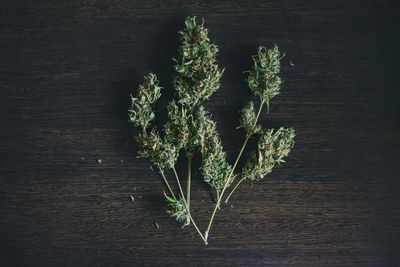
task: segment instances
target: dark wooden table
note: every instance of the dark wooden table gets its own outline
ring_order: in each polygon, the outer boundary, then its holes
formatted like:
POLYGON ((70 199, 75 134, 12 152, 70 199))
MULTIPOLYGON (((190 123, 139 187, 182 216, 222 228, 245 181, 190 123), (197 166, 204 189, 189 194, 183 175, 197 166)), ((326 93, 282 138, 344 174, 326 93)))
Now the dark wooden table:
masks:
MULTIPOLYGON (((400 132, 400 47, 399 5, 392 1, 286 1, 233 1, 221 3, 189 1, 1 1, 0 14, 0 266, 51 266, 101 265, 172 266, 263 266, 270 265, 367 266, 399 264, 400 198, 399 164, 400 132), (245 84, 243 71, 250 68, 250 57, 259 45, 270 47, 276 43, 286 55, 282 62, 282 77, 285 81, 280 95, 272 100, 270 114, 263 113, 261 119, 264 127, 293 127, 297 130, 296 145, 286 164, 276 169, 262 182, 243 185, 217 215, 208 246, 204 246, 192 227, 181 228, 164 212, 163 187, 159 175, 149 169, 148 162, 137 157, 133 136, 138 132, 126 121, 130 92, 135 90, 145 74, 150 71, 157 73, 165 89, 157 113, 161 122, 165 117, 165 105, 172 95, 171 80, 173 73, 171 57, 176 56, 177 34, 188 15, 204 16, 211 40, 220 47, 219 64, 226 68, 221 88, 206 104, 216 121, 231 162, 238 151, 244 133, 236 129, 239 109, 252 97, 245 84), (154 222, 159 222, 159 232, 155 230, 154 222), (137 200, 132 204, 129 195, 137 200)), ((192 208, 203 231, 210 215, 212 206, 210 190, 196 173, 193 183, 192 208)))

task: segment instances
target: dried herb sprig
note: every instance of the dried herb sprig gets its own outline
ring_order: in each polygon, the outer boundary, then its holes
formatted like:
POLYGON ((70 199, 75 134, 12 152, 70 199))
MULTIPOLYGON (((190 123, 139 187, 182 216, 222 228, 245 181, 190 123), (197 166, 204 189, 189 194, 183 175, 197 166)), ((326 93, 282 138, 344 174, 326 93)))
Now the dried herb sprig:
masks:
POLYGON ((177 64, 174 67, 176 71, 176 75, 173 79, 173 83, 178 99, 176 104, 174 100, 170 103, 168 108, 170 121, 166 125, 165 129, 167 137, 179 147, 185 149, 187 160, 187 166, 186 201, 190 209, 191 177, 191 173, 192 159, 197 148, 196 137, 197 135, 194 123, 196 115, 195 112, 196 106, 202 103, 210 97, 220 86, 220 79, 223 73, 216 63, 216 56, 218 52, 217 45, 210 43, 208 36, 208 32, 204 25, 204 19, 202 24, 198 24, 195 17, 188 17, 185 22, 185 28, 179 32, 181 44, 178 49, 178 57, 172 60, 177 64))
POLYGON ((144 134, 149 126, 151 121, 155 119, 155 115, 153 111, 153 106, 161 96, 161 87, 159 86, 159 82, 155 74, 150 73, 144 77, 144 81, 142 85, 140 85, 137 93, 135 97, 131 96, 131 107, 128 111, 129 119, 136 127, 140 127, 142 129, 144 134))
POLYGON ((226 204, 229 199, 238 186, 246 179, 253 180, 259 180, 272 171, 273 167, 277 164, 284 162, 283 158, 287 156, 294 145, 294 140, 295 134, 293 128, 286 129, 282 127, 275 131, 272 129, 266 130, 260 138, 258 142, 258 152, 252 151, 246 161, 242 170, 242 177, 225 200, 226 204))
MULTIPOLYGON (((252 100, 241 112, 240 123, 238 128, 244 128, 246 131, 246 137, 229 175, 225 177, 222 190, 218 197, 205 234, 205 238, 208 239, 209 233, 216 213, 224 196, 225 191, 239 174, 233 175, 237 165, 240 159, 250 137, 255 134, 259 134, 265 132, 269 134, 263 134, 259 142, 259 149, 264 146, 263 152, 268 153, 273 153, 272 148, 263 145, 274 143, 283 144, 276 149, 283 149, 284 145, 286 154, 282 154, 277 162, 281 162, 282 158, 288 154, 293 144, 294 130, 290 129, 290 134, 281 134, 284 130, 280 129, 277 134, 273 136, 274 140, 269 140, 272 134, 272 130, 267 131, 263 130, 261 126, 257 124, 260 115, 264 104, 267 106, 267 112, 269 112, 269 101, 280 92, 281 80, 278 75, 280 71, 280 64, 281 56, 278 47, 275 45, 273 49, 268 50, 260 45, 256 55, 252 56, 253 62, 253 69, 248 72, 249 74, 247 80, 248 86, 255 95, 259 97, 260 104, 256 114, 252 100), (289 144, 289 147, 285 144, 289 144)), ((229 198, 241 182, 247 178, 262 176, 270 172, 273 166, 271 161, 262 160, 257 164, 252 161, 254 156, 250 156, 250 160, 247 161, 246 166, 252 166, 252 169, 247 168, 243 169, 247 171, 251 170, 251 173, 242 172, 242 178, 230 193, 225 202, 228 202, 229 198)))
POLYGON ((196 143, 199 147, 202 155, 202 164, 200 168, 205 181, 211 186, 216 189, 217 195, 218 197, 224 186, 226 178, 232 169, 231 165, 227 161, 227 157, 223 149, 219 135, 216 128, 216 123, 212 120, 210 115, 205 111, 204 107, 200 107, 197 113, 197 118, 195 124, 197 135, 196 143))
POLYGON ((275 165, 284 162, 283 158, 287 156, 294 144, 294 131, 292 128, 286 129, 282 127, 277 130, 272 129, 266 130, 260 138, 258 144, 258 151, 256 154, 253 150, 250 156, 245 163, 242 172, 242 179, 259 180, 272 171, 272 169, 275 165))
POLYGON ((252 57, 254 65, 248 76, 248 86, 259 99, 260 103, 257 112, 252 101, 241 111, 239 128, 243 128, 246 132, 245 139, 233 166, 227 162, 227 156, 223 149, 217 129, 216 123, 201 104, 211 96, 220 86, 220 80, 223 72, 216 63, 217 46, 209 42, 208 31, 204 27, 204 21, 199 25, 194 17, 185 20, 185 28, 179 32, 181 45, 178 50, 178 57, 174 59, 176 74, 173 79, 173 85, 176 91, 177 99, 170 102, 167 107, 169 120, 164 126, 161 133, 154 127, 150 129, 151 124, 155 116, 153 109, 155 103, 161 95, 161 88, 155 74, 147 74, 135 97, 131 96, 132 105, 128 112, 130 122, 143 131, 135 138, 139 145, 139 156, 150 160, 153 165, 157 167, 168 189, 169 195, 164 192, 167 203, 167 213, 185 226, 191 223, 206 244, 213 220, 228 187, 234 183, 236 177, 241 175, 241 179, 230 193, 226 202, 241 182, 247 179, 252 180, 259 180, 269 173, 275 165, 284 162, 283 158, 287 156, 294 143, 294 130, 282 128, 275 130, 265 130, 257 123, 264 105, 269 109, 269 101, 279 93, 281 82, 279 76, 281 56, 277 46, 269 50, 263 47, 259 47, 256 55, 252 57), (216 190, 217 198, 207 229, 203 235, 193 219, 190 208, 191 175, 192 159, 197 152, 201 155, 202 163, 200 169, 205 181, 216 190), (250 137, 255 134, 260 134, 257 152, 252 152, 243 167, 241 173, 233 174, 250 137), (187 169, 186 196, 175 168, 181 149, 184 149, 188 164, 187 169), (165 169, 172 169, 179 188, 179 194, 176 196, 165 176, 165 169))
POLYGON ((181 45, 179 46, 177 58, 173 59, 176 63, 175 68, 177 74, 173 80, 173 84, 179 98, 179 102, 184 105, 193 110, 196 105, 201 103, 208 99, 213 93, 219 89, 220 83, 220 79, 223 73, 216 63, 216 56, 218 52, 217 45, 210 43, 208 36, 208 30, 204 26, 204 19, 202 24, 198 24, 195 17, 188 17, 185 22, 185 29, 179 32, 181 45))
POLYGON ((128 111, 129 121, 136 126, 141 128, 142 132, 135 138, 139 146, 138 153, 140 157, 149 159, 151 163, 157 167, 172 197, 164 194, 168 203, 168 213, 176 218, 178 222, 185 222, 184 226, 191 222, 205 243, 207 242, 195 222, 190 213, 189 207, 184 197, 179 178, 176 172, 175 165, 178 158, 181 145, 174 144, 173 137, 168 129, 173 123, 177 124, 176 117, 178 112, 170 107, 170 126, 166 125, 165 130, 166 134, 162 138, 155 127, 148 133, 147 130, 150 125, 150 121, 154 120, 155 117, 153 109, 153 105, 161 95, 161 87, 158 86, 159 82, 155 74, 149 74, 145 76, 143 84, 139 86, 139 89, 135 97, 131 96, 132 105, 128 111), (172 169, 179 186, 180 194, 179 200, 175 195, 164 173, 165 169, 172 169))

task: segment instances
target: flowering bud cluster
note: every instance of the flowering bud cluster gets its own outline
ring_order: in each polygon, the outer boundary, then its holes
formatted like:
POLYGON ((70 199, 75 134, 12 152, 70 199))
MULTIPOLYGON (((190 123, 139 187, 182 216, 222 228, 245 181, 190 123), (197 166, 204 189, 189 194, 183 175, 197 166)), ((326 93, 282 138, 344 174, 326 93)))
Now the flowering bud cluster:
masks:
POLYGON ((287 156, 294 145, 294 138, 295 136, 294 129, 291 128, 287 129, 282 127, 275 131, 274 129, 270 129, 264 132, 261 136, 258 142, 258 151, 257 153, 253 151, 250 156, 245 163, 242 172, 242 176, 247 179, 252 180, 259 180, 272 171, 273 167, 277 164, 284 162, 283 158, 287 156))
POLYGON ((179 32, 181 45, 178 50, 178 57, 173 60, 176 62, 175 69, 177 73, 173 80, 173 84, 177 92, 180 103, 192 108, 197 104, 199 104, 208 99, 213 93, 219 89, 220 83, 220 79, 223 73, 216 63, 216 56, 218 52, 218 47, 210 42, 207 29, 201 24, 197 24, 195 16, 186 20, 184 30, 179 32))
POLYGON ((279 93, 281 83, 281 79, 278 75, 280 71, 280 53, 276 44, 273 49, 268 50, 263 46, 258 47, 258 51, 257 55, 252 56, 253 61, 254 65, 252 70, 249 72, 248 81, 248 85, 255 95, 259 96, 262 99, 267 103, 275 96, 279 93))

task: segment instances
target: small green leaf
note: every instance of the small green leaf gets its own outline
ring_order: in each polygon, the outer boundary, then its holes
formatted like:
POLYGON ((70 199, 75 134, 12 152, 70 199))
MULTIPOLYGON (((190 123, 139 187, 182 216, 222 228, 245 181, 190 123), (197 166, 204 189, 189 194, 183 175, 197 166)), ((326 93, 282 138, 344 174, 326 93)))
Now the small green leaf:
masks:
POLYGON ((154 223, 155 227, 155 229, 158 233, 159 229, 159 224, 156 220, 154 223))
POLYGON ((176 201, 177 200, 175 200, 167 195, 164 190, 164 195, 166 198, 168 202, 172 203, 176 201))
POLYGON ((295 65, 290 59, 289 62, 290 66, 294 67, 295 65))
POLYGON ((150 167, 149 165, 150 170, 154 171, 153 167, 152 166, 151 164, 150 167))
POLYGON ((131 198, 132 203, 136 200, 134 198, 131 194, 130 196, 130 200, 131 198))

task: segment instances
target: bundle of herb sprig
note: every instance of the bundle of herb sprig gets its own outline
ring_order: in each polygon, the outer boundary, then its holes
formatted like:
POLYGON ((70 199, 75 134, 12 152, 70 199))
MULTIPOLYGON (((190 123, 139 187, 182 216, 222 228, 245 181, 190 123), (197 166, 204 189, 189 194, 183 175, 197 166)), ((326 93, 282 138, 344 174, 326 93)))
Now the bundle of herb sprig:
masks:
POLYGON ((220 86, 220 81, 223 71, 216 63, 217 45, 210 43, 208 32, 203 23, 198 25, 195 17, 188 17, 185 22, 185 28, 179 32, 181 43, 178 49, 178 57, 174 59, 176 74, 172 82, 176 92, 177 99, 170 102, 167 107, 169 121, 163 126, 161 132, 151 125, 155 117, 153 107, 161 95, 161 88, 156 75, 151 73, 146 75, 135 96, 131 96, 132 105, 129 110, 129 121, 142 130, 135 138, 139 146, 138 153, 140 157, 149 159, 159 172, 169 192, 164 194, 167 202, 167 213, 185 226, 192 224, 206 245, 215 215, 224 198, 226 203, 238 186, 245 180, 259 180, 272 171, 274 166, 283 162, 294 144, 294 132, 293 128, 265 129, 257 123, 264 106, 269 111, 270 100, 280 92, 281 80, 279 76, 281 55, 277 46, 268 50, 262 46, 258 47, 257 54, 252 57, 254 65, 247 78, 248 86, 258 99, 258 109, 252 101, 240 111, 239 128, 243 128, 246 134, 241 148, 233 165, 228 163, 215 122, 208 111, 202 105, 220 86), (191 213, 190 204, 192 164, 193 157, 197 152, 202 158, 200 170, 205 182, 216 190, 216 200, 210 220, 204 233, 199 229, 191 213), (257 150, 251 152, 245 162, 240 172, 236 171, 238 163, 249 139, 256 134, 259 138, 257 150), (183 151, 187 161, 186 190, 184 189, 175 167, 181 151, 183 151), (178 186, 178 191, 173 190, 165 174, 166 169, 172 169, 178 186), (235 181, 237 177, 241 177, 227 197, 225 195, 227 190, 235 181))

